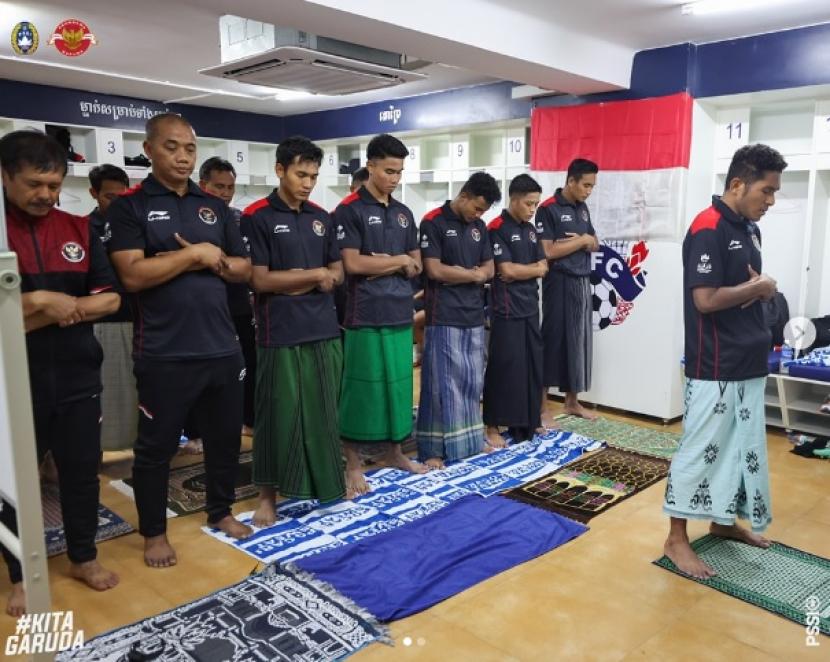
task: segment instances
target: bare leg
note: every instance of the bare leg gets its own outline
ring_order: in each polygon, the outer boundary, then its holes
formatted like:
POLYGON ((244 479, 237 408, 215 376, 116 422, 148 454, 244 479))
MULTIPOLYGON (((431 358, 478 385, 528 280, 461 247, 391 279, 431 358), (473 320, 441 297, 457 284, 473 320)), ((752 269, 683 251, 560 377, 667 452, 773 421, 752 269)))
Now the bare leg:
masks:
POLYGON ((145 537, 144 542, 145 547, 144 552, 144 559, 147 566, 154 568, 161 568, 173 566, 177 564, 177 558, 175 550, 170 544, 165 533, 157 536, 145 537))
POLYGON ((213 523, 208 523, 211 527, 219 529, 227 535, 236 539, 243 539, 248 537, 254 533, 251 527, 240 522, 232 515, 227 515, 217 522, 213 523))
POLYGON ((587 420, 596 420, 598 415, 587 409, 578 402, 577 393, 567 392, 565 400, 565 411, 569 414, 581 417, 587 420))
POLYGON ((747 544, 767 549, 771 544, 768 539, 740 526, 736 523, 730 526, 718 524, 713 522, 710 526, 710 533, 716 536, 734 539, 747 544))
POLYGON ((243 425, 241 429, 241 436, 252 437, 253 437, 253 428, 249 426, 245 425, 243 425))
POLYGON ((180 448, 179 452, 183 454, 192 455, 196 455, 203 454, 203 443, 201 437, 196 439, 190 439, 180 448))
POLYGON ((262 528, 272 526, 276 523, 277 519, 275 500, 276 496, 276 491, 273 487, 267 486, 261 486, 259 496, 259 505, 252 518, 252 523, 255 527, 262 528))
POLYGON ((94 589, 100 591, 108 590, 115 587, 119 583, 119 579, 117 575, 103 567, 96 559, 85 563, 72 563, 70 566, 70 575, 94 589))
POLYGON ((427 467, 419 463, 413 461, 404 455, 401 449, 401 444, 397 443, 390 443, 387 451, 384 457, 384 461, 387 466, 393 467, 416 474, 426 473, 428 471, 427 467))
POLYGON ((670 517, 670 531, 664 546, 664 553, 682 573, 698 579, 707 579, 716 575, 715 570, 701 560, 691 547, 686 530, 687 520, 678 518, 670 517))
POLYGON ((535 431, 539 434, 543 434, 548 430, 560 428, 551 415, 546 411, 548 391, 546 386, 542 391, 540 413, 541 411, 541 427, 535 431))
POLYGON ((501 436, 497 427, 488 426, 486 430, 486 444, 492 449, 507 448, 506 440, 501 436))
POLYGON ((26 607, 24 586, 22 582, 12 584, 11 590, 9 595, 5 612, 8 616, 17 618, 26 612, 26 607))
POLYGON ((370 488, 365 479, 362 468, 362 462, 359 451, 358 445, 350 442, 343 442, 344 453, 346 457, 346 473, 345 477, 346 487, 346 499, 353 499, 361 495, 369 492, 370 488))

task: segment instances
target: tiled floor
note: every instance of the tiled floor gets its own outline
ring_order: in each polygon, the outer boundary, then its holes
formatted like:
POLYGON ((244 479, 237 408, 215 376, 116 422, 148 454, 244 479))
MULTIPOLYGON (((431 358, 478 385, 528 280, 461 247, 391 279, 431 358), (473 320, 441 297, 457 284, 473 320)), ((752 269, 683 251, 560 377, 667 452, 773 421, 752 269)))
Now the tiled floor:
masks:
MULTIPOLYGON (((624 660, 788 661, 830 659, 830 638, 822 637, 818 648, 806 647, 804 627, 677 576, 650 564, 660 555, 667 524, 660 510, 664 486, 661 482, 591 521, 591 531, 555 551, 497 576, 424 612, 390 625, 397 646, 374 645, 355 655, 355 662, 387 660, 495 661, 624 660)), ((202 534, 202 515, 172 519, 169 533, 179 552, 179 566, 163 570, 148 570, 141 561, 141 539, 136 533, 100 545, 100 559, 121 574, 121 585, 111 592, 94 593, 66 576, 66 557, 54 558, 50 564, 54 608, 74 610, 76 626, 90 636, 197 598, 243 578, 253 569, 252 559, 202 534)), ((779 432, 769 432, 769 446, 774 522, 768 533, 773 539, 830 558, 830 463, 797 457, 788 452, 790 445, 779 432)), ((108 455, 107 475, 102 482, 102 501, 136 526, 134 503, 108 486, 107 480, 127 473, 130 460, 108 455)), ((14 621, 0 614, 0 644, 13 631, 14 621)), ((656 423, 604 412, 608 416, 660 428, 656 423)), ((706 524, 692 523, 693 535, 705 534, 706 524)), ((253 508, 253 501, 238 504, 239 511, 253 508)), ((0 588, 4 595, 8 587, 3 575, 0 588)), ((548 404, 556 412, 559 403, 548 404)))

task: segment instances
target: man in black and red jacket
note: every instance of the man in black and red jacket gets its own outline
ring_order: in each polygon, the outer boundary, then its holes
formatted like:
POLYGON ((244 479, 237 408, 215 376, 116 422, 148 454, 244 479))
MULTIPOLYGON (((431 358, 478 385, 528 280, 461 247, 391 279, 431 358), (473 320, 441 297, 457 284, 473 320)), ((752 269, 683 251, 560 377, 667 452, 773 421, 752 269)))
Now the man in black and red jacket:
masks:
MULTIPOLYGON (((40 460, 50 450, 58 469, 61 504, 71 575, 98 590, 106 590, 118 584, 118 577, 98 563, 95 542, 98 523, 99 481, 97 474, 100 453, 101 377, 102 350, 93 334, 92 322, 117 311, 121 297, 114 291, 115 279, 102 244, 86 218, 75 216, 55 208, 66 171, 66 153, 54 139, 36 131, 16 131, 0 139, 0 158, 6 207, 8 241, 17 256, 22 283, 22 299, 36 442, 40 460)), ((6 548, 2 549, 13 587, 6 613, 18 617, 25 609, 21 565, 6 548)), ((16 510, 4 502, 0 519, 10 530, 17 531, 16 510)))

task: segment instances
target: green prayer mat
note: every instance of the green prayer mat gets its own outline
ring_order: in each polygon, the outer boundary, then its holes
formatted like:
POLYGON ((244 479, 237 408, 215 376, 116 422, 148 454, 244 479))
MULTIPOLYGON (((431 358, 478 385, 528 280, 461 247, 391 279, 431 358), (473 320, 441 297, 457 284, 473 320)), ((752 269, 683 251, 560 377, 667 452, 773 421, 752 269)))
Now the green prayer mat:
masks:
POLYGON ((818 556, 773 541, 768 550, 708 534, 692 543, 692 547, 701 559, 717 571, 717 577, 705 580, 698 580, 681 573, 666 556, 654 561, 656 565, 798 623, 808 628, 817 626, 823 634, 830 635, 830 559, 818 556))
POLYGON ((561 429, 605 442, 610 446, 654 457, 670 459, 678 447, 681 435, 676 433, 653 429, 602 418, 591 421, 576 416, 564 414, 555 419, 561 429))

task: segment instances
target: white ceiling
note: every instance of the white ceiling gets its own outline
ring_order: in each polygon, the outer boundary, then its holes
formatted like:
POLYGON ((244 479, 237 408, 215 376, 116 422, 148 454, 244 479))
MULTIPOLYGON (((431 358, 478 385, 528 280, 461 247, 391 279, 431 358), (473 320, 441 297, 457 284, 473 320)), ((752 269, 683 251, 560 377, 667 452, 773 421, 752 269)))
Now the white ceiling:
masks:
POLYGON ((638 50, 688 41, 699 43, 830 21, 830 3, 826 0, 792 0, 733 14, 698 17, 680 15, 680 0, 590 0, 584 3, 566 0, 422 0, 418 3, 395 3, 388 0, 279 0, 202 0, 73 0, 71 11, 58 2, 0 3, 0 34, 9 34, 14 23, 31 20, 41 33, 38 53, 27 58, 14 57, 8 38, 0 42, 0 77, 162 101, 181 100, 200 105, 280 115, 347 106, 506 79, 579 94, 626 87, 633 55, 638 50), (203 76, 196 70, 219 63, 218 16, 233 13, 440 62, 427 68, 428 80, 379 91, 339 97, 311 97, 279 101, 262 88, 203 76), (47 44, 51 31, 60 20, 74 17, 86 21, 100 42, 81 57, 69 59, 47 44), (213 95, 215 89, 241 96, 213 95))

